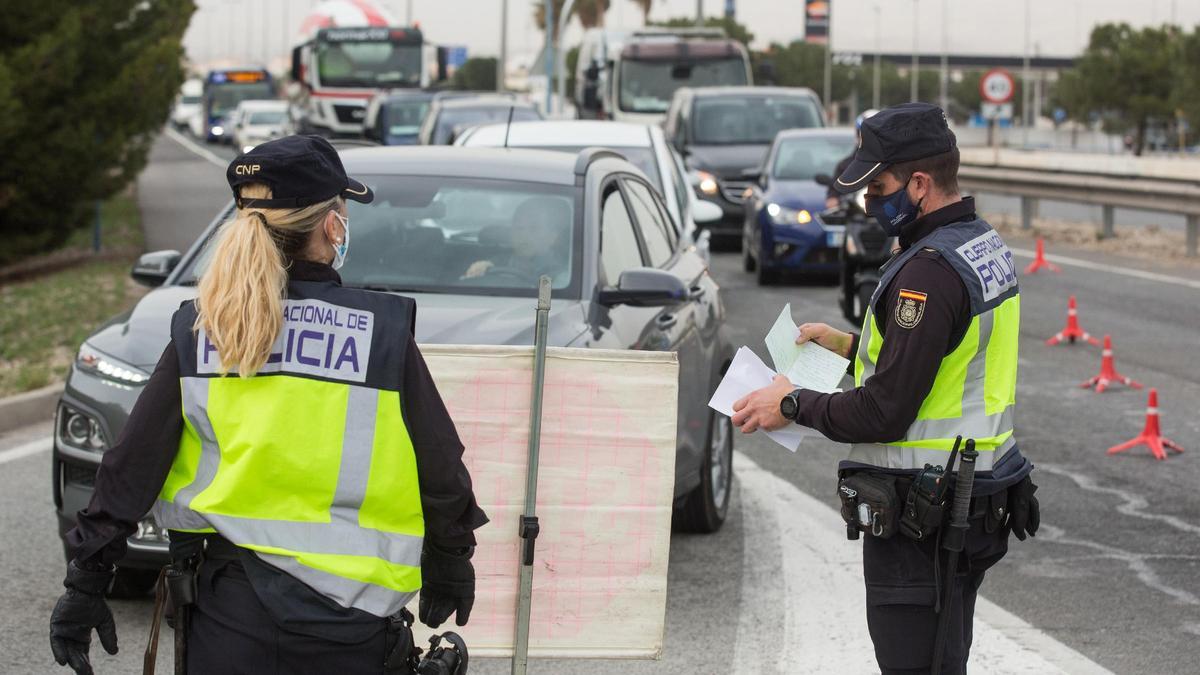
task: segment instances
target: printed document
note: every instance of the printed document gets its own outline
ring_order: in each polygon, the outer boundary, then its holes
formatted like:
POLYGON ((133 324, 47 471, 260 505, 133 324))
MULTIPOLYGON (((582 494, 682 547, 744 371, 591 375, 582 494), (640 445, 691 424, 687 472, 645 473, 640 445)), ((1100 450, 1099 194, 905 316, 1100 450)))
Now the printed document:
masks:
MULTIPOLYGON (((734 414, 733 406, 735 402, 754 391, 770 385, 776 374, 748 347, 743 346, 739 349, 718 388, 710 400, 709 406, 718 412, 730 417, 734 414)), ((763 431, 768 437, 795 453, 806 434, 814 432, 805 427, 793 424, 776 431, 763 431)))

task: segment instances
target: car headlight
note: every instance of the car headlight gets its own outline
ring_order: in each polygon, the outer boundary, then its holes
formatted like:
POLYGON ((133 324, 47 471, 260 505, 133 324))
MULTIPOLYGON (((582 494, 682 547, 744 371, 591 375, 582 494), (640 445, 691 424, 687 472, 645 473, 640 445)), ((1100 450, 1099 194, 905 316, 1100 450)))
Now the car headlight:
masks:
POLYGON ((108 444, 103 432, 97 420, 88 414, 64 404, 61 408, 58 420, 58 435, 61 443, 86 450, 102 451, 108 448, 108 444))
POLYGON ((692 183, 701 194, 708 196, 714 196, 718 193, 719 187, 715 176, 709 172, 698 170, 693 170, 691 174, 692 183))
POLYGON ((211 134, 214 136, 219 136, 223 135, 225 131, 223 127, 218 125, 211 128, 211 134))
POLYGON ((76 367, 85 372, 123 384, 138 385, 143 384, 149 379, 149 375, 134 366, 113 358, 94 349, 85 343, 80 349, 76 359, 76 367))
POLYGON ((813 216, 808 210, 787 208, 774 203, 771 203, 766 206, 767 214, 775 225, 803 225, 812 222, 813 216))

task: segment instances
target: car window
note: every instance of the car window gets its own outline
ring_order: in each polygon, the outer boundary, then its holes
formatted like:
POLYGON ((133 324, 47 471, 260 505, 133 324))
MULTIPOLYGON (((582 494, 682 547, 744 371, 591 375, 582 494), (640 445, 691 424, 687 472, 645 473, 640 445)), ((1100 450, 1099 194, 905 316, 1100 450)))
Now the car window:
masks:
POLYGON ((855 150, 853 137, 847 136, 843 138, 835 137, 804 137, 782 140, 779 145, 771 173, 778 180, 813 180, 817 174, 832 173, 832 168, 842 159, 855 150))
POLYGON ((770 144, 780 130, 795 128, 809 128, 822 126, 821 114, 815 102, 806 96, 714 96, 697 99, 694 105, 692 122, 695 143, 700 145, 719 144, 770 144))
POLYGON ((629 192, 630 203, 639 225, 651 265, 655 267, 661 267, 672 257, 674 247, 668 232, 670 228, 657 207, 649 187, 639 181, 626 179, 625 185, 629 192))
MULTIPOLYGON (((656 189, 661 189, 661 181, 655 156, 651 147, 619 146, 605 146, 606 147, 619 153, 632 163, 648 177, 656 189)), ((598 144, 564 145, 546 145, 530 144, 518 146, 523 148, 562 152, 576 155, 586 147, 592 147, 598 144)), ((467 145, 473 145, 468 140, 467 145)))
POLYGON ((633 222, 627 210, 620 191, 615 186, 603 200, 601 219, 601 267, 609 286, 615 286, 622 272, 644 266, 634 229, 633 222))
POLYGON ((460 108, 444 110, 438 119, 432 142, 433 145, 443 145, 451 143, 456 130, 487 123, 507 122, 511 113, 513 122, 526 121, 532 121, 541 119, 540 115, 535 109, 517 106, 494 106, 475 108, 460 108))

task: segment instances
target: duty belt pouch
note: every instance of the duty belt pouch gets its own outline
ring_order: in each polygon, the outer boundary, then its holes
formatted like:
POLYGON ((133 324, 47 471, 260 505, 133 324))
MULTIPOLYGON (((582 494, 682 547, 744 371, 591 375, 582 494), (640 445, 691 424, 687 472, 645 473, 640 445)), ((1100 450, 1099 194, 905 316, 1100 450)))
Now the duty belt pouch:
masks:
POLYGON ((387 618, 388 649, 383 671, 387 675, 411 675, 416 673, 420 650, 416 649, 412 628, 414 617, 408 610, 403 608, 398 612, 387 618))
POLYGON ((849 475, 839 480, 838 495, 841 501, 841 514, 847 525, 847 534, 849 539, 857 539, 860 531, 882 539, 887 539, 893 536, 897 530, 897 522, 900 509, 900 500, 897 494, 894 477, 880 474, 872 474, 863 472, 849 475))
POLYGON ((910 538, 920 541, 930 538, 942 524, 945 512, 940 486, 944 475, 942 467, 928 465, 913 479, 907 490, 899 523, 900 531, 910 538))

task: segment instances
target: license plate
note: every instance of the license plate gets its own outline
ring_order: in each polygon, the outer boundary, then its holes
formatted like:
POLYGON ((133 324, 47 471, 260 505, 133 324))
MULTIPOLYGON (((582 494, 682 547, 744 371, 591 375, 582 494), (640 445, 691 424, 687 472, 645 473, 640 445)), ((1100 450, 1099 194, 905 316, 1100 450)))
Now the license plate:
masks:
POLYGON ((831 248, 840 248, 843 244, 845 235, 843 231, 826 231, 826 245, 831 248))

